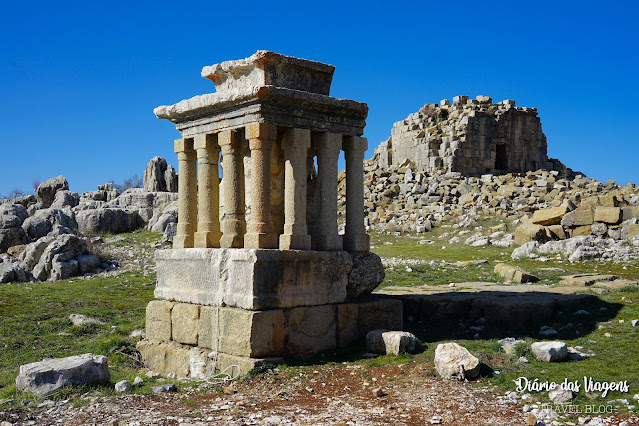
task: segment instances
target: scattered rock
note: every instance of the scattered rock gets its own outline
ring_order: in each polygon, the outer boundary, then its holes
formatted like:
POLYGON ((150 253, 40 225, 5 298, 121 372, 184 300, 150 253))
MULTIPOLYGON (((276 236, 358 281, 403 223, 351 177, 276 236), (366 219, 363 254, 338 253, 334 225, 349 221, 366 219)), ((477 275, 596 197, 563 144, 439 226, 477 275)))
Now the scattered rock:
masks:
POLYGON ((504 277, 507 282, 525 283, 532 282, 538 282, 539 278, 527 272, 520 268, 513 266, 500 263, 494 267, 494 272, 504 277))
POLYGON ((97 324, 104 325, 105 323, 97 319, 86 316, 82 314, 70 314, 69 319, 74 326, 80 326, 90 324, 97 324))
POLYGON ((564 390, 558 387, 548 392, 549 399, 554 403, 559 404, 569 402, 573 397, 572 391, 568 390, 564 390))
POLYGON ((16 389, 24 391, 28 391, 40 396, 48 395, 64 387, 87 384, 97 382, 108 382, 110 375, 107 358, 101 355, 88 354, 79 355, 63 358, 49 359, 20 366, 19 374, 16 379, 16 389))
POLYGON ((123 380, 115 384, 115 391, 120 393, 125 392, 130 392, 132 388, 132 386, 128 380, 123 380))
POLYGON ((406 352, 415 352, 417 345, 417 339, 412 333, 401 331, 392 331, 380 329, 378 330, 374 330, 366 334, 366 346, 368 351, 382 355, 389 354, 397 355, 406 352))
POLYGON ((550 341, 548 342, 536 342, 531 345, 531 349, 534 356, 541 361, 550 362, 558 362, 566 360, 568 353, 567 345, 563 342, 557 341, 550 341))
POLYGON ((451 343, 440 344, 436 347, 434 362, 436 369, 440 376, 445 379, 456 380, 472 379, 478 376, 480 368, 479 360, 475 357, 465 348, 455 342, 451 343))
POLYGON ((386 395, 386 394, 382 388, 380 387, 372 389, 372 392, 375 397, 382 397, 386 395))
POLYGON ((133 382, 133 385, 136 386, 141 384, 145 381, 139 376, 136 376, 133 382))
POLYGON ((162 385, 156 386, 152 388, 153 393, 160 393, 177 392, 177 388, 175 384, 166 384, 162 385))

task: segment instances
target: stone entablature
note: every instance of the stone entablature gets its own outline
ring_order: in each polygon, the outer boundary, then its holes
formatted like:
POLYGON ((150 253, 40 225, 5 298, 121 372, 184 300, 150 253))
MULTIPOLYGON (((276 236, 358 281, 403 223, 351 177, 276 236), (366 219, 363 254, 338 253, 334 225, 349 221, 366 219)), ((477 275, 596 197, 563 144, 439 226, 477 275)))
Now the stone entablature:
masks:
POLYGON ((390 138, 379 145, 375 152, 375 156, 381 167, 386 168, 393 165, 398 165, 407 159, 413 161, 418 170, 429 171, 459 172, 465 175, 479 175, 487 173, 534 171, 540 169, 553 170, 553 163, 547 156, 547 144, 536 108, 516 107, 514 100, 505 100, 493 105, 491 97, 479 96, 470 100, 467 96, 456 96, 451 104, 447 98, 438 104, 427 104, 417 112, 409 115, 405 120, 394 123, 390 138))

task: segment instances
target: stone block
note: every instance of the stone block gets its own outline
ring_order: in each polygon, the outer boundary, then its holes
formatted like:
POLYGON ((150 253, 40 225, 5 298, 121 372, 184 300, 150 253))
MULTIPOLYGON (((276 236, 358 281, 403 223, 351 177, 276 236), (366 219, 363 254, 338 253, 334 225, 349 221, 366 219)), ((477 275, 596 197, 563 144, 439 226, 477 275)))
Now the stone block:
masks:
POLYGON ((547 226, 560 224, 563 217, 568 211, 568 206, 564 205, 558 207, 543 209, 535 211, 532 218, 532 221, 534 224, 547 226))
POLYGON ((141 355, 142 361, 147 368, 153 371, 160 372, 164 372, 166 363, 165 361, 166 357, 166 351, 167 343, 145 339, 140 341, 136 344, 136 348, 141 355))
POLYGON ((146 311, 146 339, 153 341, 170 341, 172 335, 171 312, 174 304, 170 302, 158 300, 151 300, 147 306, 146 311))
POLYGON ((596 222, 601 222, 609 224, 616 224, 620 222, 622 217, 622 212, 620 208, 616 207, 595 207, 594 220, 596 222))
POLYGON ((634 218, 639 218, 639 206, 630 206, 626 207, 622 207, 622 220, 625 221, 634 218))
POLYGON ((570 235, 571 237, 582 236, 587 236, 592 235, 592 232, 591 225, 583 225, 585 226, 580 226, 576 227, 570 231, 570 235))
POLYGON ((555 239, 564 240, 567 238, 566 233, 562 225, 552 225, 547 228, 550 233, 552 238, 555 239))
POLYGON ((171 326, 172 340, 183 344, 196 345, 198 344, 198 332, 199 310, 199 306, 197 305, 182 303, 175 303, 171 312, 171 326))
POLYGON ((173 343, 166 345, 164 371, 168 373, 172 373, 179 377, 184 378, 189 377, 190 371, 190 356, 189 352, 191 348, 187 346, 184 346, 173 343))
POLYGON ((200 314, 198 324, 198 346, 215 350, 219 342, 217 337, 219 333, 218 320, 218 307, 208 306, 200 306, 200 314))
POLYGON ((358 340, 359 336, 358 319, 358 305, 354 303, 352 304, 341 304, 337 305, 337 344, 341 349, 358 340))
POLYGON ((545 227, 541 225, 535 224, 531 222, 524 222, 515 229, 514 238, 514 243, 519 246, 532 241, 544 242, 549 240, 548 233, 545 227))
MULTIPOLYGON (((284 351, 287 335, 286 319, 282 310, 252 311, 235 308, 219 308, 219 351, 232 355, 254 357, 281 355, 284 351)), ((324 318, 312 316, 308 318, 311 323, 324 320, 324 318)))
POLYGON ((632 224, 624 226, 624 230, 625 230, 628 236, 628 240, 631 241, 636 237, 639 236, 639 224, 632 224))
POLYGON ((358 318, 359 338, 363 339, 368 332, 378 329, 399 330, 403 329, 403 305, 401 300, 387 299, 373 299, 358 303, 358 318))
POLYGON ((334 305, 326 305, 322 306, 301 307, 288 310, 285 313, 288 329, 288 339, 285 350, 287 354, 298 355, 305 355, 317 353, 337 346, 337 307, 334 305))
POLYGON ((344 302, 347 295, 348 276, 352 267, 351 255, 343 251, 331 252, 296 250, 287 250, 191 248, 184 249, 160 250, 156 252, 157 285, 154 294, 157 299, 213 306, 228 306, 254 310, 330 304, 344 302))
POLYGON ((216 370, 221 371, 226 371, 230 374, 234 374, 237 368, 239 368, 239 375, 244 375, 257 366, 264 364, 280 364, 284 363, 284 359, 280 357, 254 358, 218 353, 217 355, 216 370))

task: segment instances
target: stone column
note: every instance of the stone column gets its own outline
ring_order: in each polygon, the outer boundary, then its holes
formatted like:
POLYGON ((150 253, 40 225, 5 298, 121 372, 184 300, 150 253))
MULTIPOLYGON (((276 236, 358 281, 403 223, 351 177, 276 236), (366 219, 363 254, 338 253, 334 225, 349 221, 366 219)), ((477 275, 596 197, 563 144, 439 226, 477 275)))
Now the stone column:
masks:
POLYGON ((342 135, 331 133, 322 133, 315 138, 314 145, 317 156, 318 170, 317 177, 318 181, 319 203, 318 215, 315 225, 315 232, 312 236, 312 249, 317 250, 342 250, 342 236, 338 235, 337 212, 338 159, 342 144, 342 135))
POLYGON ((244 243, 245 248, 278 248, 277 235, 272 231, 271 218, 271 176, 270 171, 272 147, 277 138, 277 126, 265 123, 252 123, 245 126, 246 134, 251 152, 251 214, 247 232, 244 243))
POLYGON ((218 165, 220 149, 217 140, 217 134, 203 134, 194 136, 194 147, 197 152, 198 164, 198 222, 197 231, 195 234, 195 247, 207 248, 220 247, 220 241, 221 235, 219 217, 219 174, 218 165))
POLYGON ((223 183, 224 205, 224 219, 222 225, 223 234, 221 240, 221 247, 226 248, 241 248, 244 244, 244 235, 246 231, 244 194, 245 190, 244 177, 243 152, 242 140, 237 131, 231 130, 226 130, 218 133, 218 143, 222 152, 223 183))
POLYGON ((311 142, 310 129, 291 129, 287 130, 282 141, 285 159, 285 186, 284 193, 285 217, 284 232, 279 239, 279 249, 284 250, 307 250, 311 248, 311 237, 307 232, 306 212, 307 190, 307 155, 311 142))
POLYGON ((197 217, 197 202, 196 197, 197 193, 196 178, 197 171, 196 160, 196 156, 192 138, 175 139, 174 146, 174 150, 178 156, 178 168, 179 173, 178 188, 178 218, 177 231, 174 239, 173 248, 190 248, 194 247, 194 235, 197 217))
POLYGON ((367 148, 367 138, 352 136, 345 136, 343 146, 345 154, 346 166, 346 223, 344 239, 344 249, 348 251, 360 252, 369 251, 370 247, 369 241, 369 237, 366 233, 364 222, 364 190, 363 179, 364 175, 363 164, 365 152, 367 148))

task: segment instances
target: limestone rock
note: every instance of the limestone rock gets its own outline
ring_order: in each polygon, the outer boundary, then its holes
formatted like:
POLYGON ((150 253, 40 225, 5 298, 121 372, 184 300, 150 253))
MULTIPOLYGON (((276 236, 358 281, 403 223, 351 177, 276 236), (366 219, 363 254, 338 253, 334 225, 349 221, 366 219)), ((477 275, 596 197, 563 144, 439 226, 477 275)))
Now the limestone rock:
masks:
POLYGON ((383 329, 370 331, 366 336, 366 343, 367 351, 374 353, 383 355, 390 354, 398 355, 406 352, 413 353, 417 347, 417 338, 411 333, 403 331, 391 331, 383 329))
POLYGON ((616 207, 596 207, 594 217, 595 222, 601 222, 609 224, 616 224, 621 222, 622 212, 620 208, 616 207))
POLYGON ((44 207, 50 207, 54 200, 57 191, 62 190, 69 190, 69 184, 64 176, 61 175, 54 178, 52 178, 44 182, 39 185, 35 192, 36 197, 39 203, 44 207))
POLYGON ((472 379, 478 376, 480 368, 479 360, 475 357, 465 348, 455 342, 451 343, 440 344, 436 347, 434 362, 436 369, 440 376, 445 379, 456 380, 472 379))
POLYGON ((590 206, 580 207, 568 213, 563 217, 561 221, 561 225, 569 227, 575 227, 580 226, 591 225, 594 221, 594 215, 592 210, 590 206))
POLYGON ((24 220, 28 218, 28 214, 27 210, 23 205, 19 204, 3 203, 5 204, 0 204, 0 229, 4 229, 17 227, 21 226, 24 220))
POLYGON ((154 156, 148 163, 145 170, 143 178, 143 184, 144 190, 151 192, 166 192, 167 188, 166 184, 165 175, 167 168, 167 163, 165 159, 157 156, 154 156))
POLYGON ((356 253, 352 254, 353 266, 349 275, 347 289, 347 299, 354 299, 369 294, 379 286, 383 280, 385 275, 384 269, 380 258, 376 253, 367 252, 365 253, 356 253))
POLYGON ((547 342, 536 342, 531 345, 531 349, 535 357, 540 360, 547 362, 558 362, 566 360, 568 353, 567 345, 563 342, 557 341, 549 341, 547 342))
POLYGON ((101 325, 106 324, 105 323, 95 318, 89 317, 82 314, 71 314, 70 316, 69 314, 69 319, 74 326, 80 326, 90 324, 99 324, 101 325))
POLYGON ((86 253, 87 247, 84 240, 75 235, 67 234, 54 237, 49 237, 35 243, 30 244, 25 251, 24 257, 21 256, 23 267, 30 267, 37 259, 37 263, 32 267, 32 272, 35 279, 43 281, 48 279, 53 280, 63 279, 77 274, 79 269, 78 261, 74 258, 86 253))
MULTIPOLYGON (((22 227, 24 231, 31 241, 34 241, 45 236, 53 231, 56 225, 75 232, 78 228, 76 217, 73 211, 67 208, 63 209, 48 208, 46 209, 38 210, 34 215, 28 218, 23 222, 22 227)), ((57 233, 66 233, 67 231, 57 228, 57 233)))
POLYGON ((133 231, 141 227, 142 223, 139 215, 137 211, 129 211, 119 208, 102 208, 100 209, 84 210, 77 212, 76 217, 79 232, 84 235, 94 235, 100 233, 110 233, 114 234, 133 231))
POLYGON ((18 390, 32 392, 40 396, 49 395, 64 387, 80 385, 98 382, 108 382, 110 375, 107 358, 102 355, 85 354, 65 358, 49 359, 20 366, 19 374, 16 379, 16 386, 18 390))
POLYGON ((556 404, 560 404, 569 402, 573 397, 572 391, 568 390, 564 390, 559 387, 556 388, 548 392, 548 396, 551 401, 556 404))
POLYGON ((543 209, 535 211, 532 218, 532 221, 534 224, 547 226, 560 224, 564 216, 568 211, 568 206, 564 205, 559 207, 543 209))
POLYGON ((131 391, 132 387, 132 386, 128 380, 123 380, 115 384, 115 391, 120 393, 129 392, 131 391))
POLYGON ((19 282, 23 282, 28 281, 29 274, 18 265, 14 263, 8 262, 2 262, 0 265, 0 283, 19 282))
POLYGON ((500 263, 495 266, 494 271, 495 273, 500 275, 505 278, 506 281, 511 282, 522 283, 535 282, 539 281, 539 278, 525 271, 520 268, 500 263))
POLYGON ((4 253, 11 247, 24 244, 27 242, 27 236, 22 227, 15 227, 0 229, 0 253, 4 253))
POLYGON ((514 239, 515 245, 520 246, 531 241, 544 242, 549 240, 549 237, 545 227, 541 225, 535 224, 531 222, 524 222, 515 229, 514 239))
POLYGON ((79 193, 66 190, 60 190, 56 192, 56 193, 53 201, 51 205, 52 208, 61 209, 67 207, 71 208, 75 207, 79 204, 80 198, 79 193))

